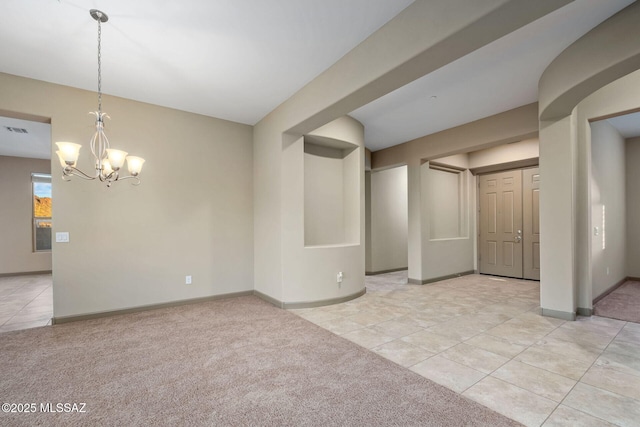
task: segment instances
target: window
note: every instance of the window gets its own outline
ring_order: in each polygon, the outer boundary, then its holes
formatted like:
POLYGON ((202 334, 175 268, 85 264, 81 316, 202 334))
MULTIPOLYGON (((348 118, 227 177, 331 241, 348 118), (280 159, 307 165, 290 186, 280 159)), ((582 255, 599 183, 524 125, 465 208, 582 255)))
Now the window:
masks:
POLYGON ((51 216, 51 174, 32 173, 33 224, 33 242, 34 252, 43 251, 50 251, 52 246, 52 238, 51 229, 52 225, 51 216))

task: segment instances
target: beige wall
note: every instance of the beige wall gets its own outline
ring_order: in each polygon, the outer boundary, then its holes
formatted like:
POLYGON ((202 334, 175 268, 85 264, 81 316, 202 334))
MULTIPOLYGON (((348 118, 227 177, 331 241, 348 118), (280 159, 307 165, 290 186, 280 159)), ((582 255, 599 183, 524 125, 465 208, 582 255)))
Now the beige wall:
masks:
POLYGON ((365 171, 365 242, 365 272, 373 272, 372 253, 372 237, 371 214, 371 207, 372 203, 371 196, 371 171, 365 171))
MULTIPOLYGON (((539 153, 539 139, 536 137, 514 142, 506 143, 488 148, 478 150, 472 145, 468 148, 468 152, 433 159, 432 162, 439 164, 451 166, 456 168, 469 169, 475 172, 483 173, 487 170, 506 168, 518 168, 520 163, 531 160, 533 164, 538 161, 539 153)), ((484 119, 490 121, 494 121, 496 127, 509 127, 509 123, 499 123, 500 115, 484 119)), ((466 125, 462 125, 458 131, 464 132, 466 125)), ((532 113, 530 122, 534 122, 532 113)), ((472 141, 472 136, 468 138, 472 141)))
POLYGON ((429 167, 423 160, 432 160, 437 164, 466 169, 471 167, 472 161, 478 167, 515 162, 537 156, 537 135, 538 129, 537 104, 531 104, 522 107, 383 150, 372 152, 372 165, 374 172, 399 164, 407 164, 408 188, 408 253, 409 279, 421 282, 477 269, 477 254, 475 230, 476 218, 476 196, 475 181, 468 171, 463 173, 464 211, 461 215, 464 227, 460 237, 441 239, 438 230, 432 230, 433 225, 431 217, 433 198, 429 195, 432 190, 429 167))
POLYGON ((460 213, 461 220, 464 224, 464 231, 460 237, 439 238, 441 234, 439 230, 431 229, 436 225, 432 219, 433 211, 432 204, 437 200, 432 193, 434 186, 430 184, 434 177, 429 168, 429 163, 425 163, 420 167, 421 183, 421 214, 422 278, 416 278, 409 271, 409 278, 421 281, 432 280, 465 272, 474 271, 476 263, 474 257, 476 240, 474 235, 469 232, 469 224, 475 223, 475 200, 475 193, 472 189, 474 185, 471 173, 467 170, 461 173, 462 182, 461 187, 464 208, 460 213))
POLYGON ((470 209, 467 205, 467 196, 468 186, 466 173, 462 172, 452 172, 439 169, 429 168, 427 172, 429 176, 429 196, 432 203, 429 203, 430 233, 430 239, 441 239, 467 237, 468 223, 468 219, 461 217, 470 209))
POLYGON ((591 237, 592 233, 591 202, 591 132, 589 120, 638 108, 639 95, 637 70, 640 66, 640 51, 638 19, 640 15, 640 4, 636 2, 596 27, 560 54, 544 72, 539 83, 540 117, 540 160, 541 186, 540 213, 541 229, 544 237, 541 241, 541 304, 544 314, 570 319, 574 318, 576 311, 588 313, 592 307, 592 258, 591 237), (592 55, 595 50, 603 55, 592 55))
POLYGON ((473 152, 469 154, 469 169, 475 170, 500 165, 514 165, 520 162, 531 160, 538 161, 539 155, 539 141, 537 137, 513 143, 501 145, 483 150, 473 152))
POLYGON ((450 167, 461 169, 468 169, 470 166, 469 162, 470 154, 468 153, 462 153, 453 155, 439 158, 435 159, 432 159, 431 163, 437 164, 445 166, 450 167))
POLYGON ((408 214, 407 183, 407 166, 398 167, 371 173, 371 189, 370 193, 371 201, 371 257, 370 264, 367 268, 367 272, 377 272, 396 269, 406 268, 408 264, 408 244, 407 240, 408 214))
POLYGON ((349 117, 342 117, 308 134, 313 136, 345 142, 358 147, 342 160, 342 181, 344 192, 352 195, 343 199, 344 241, 323 245, 305 245, 305 198, 309 197, 313 198, 315 194, 306 194, 304 150, 304 138, 300 138, 287 146, 282 153, 282 220, 281 272, 282 276, 281 291, 281 299, 269 294, 283 303, 291 304, 300 303, 305 304, 348 297, 364 291, 365 248, 364 243, 364 129, 359 122, 349 117), (336 277, 338 272, 343 272, 343 282, 338 284, 336 277))
MULTIPOLYGON (((254 225, 255 289, 281 301, 285 292, 283 274, 283 235, 286 231, 283 221, 289 214, 284 208, 285 203, 283 189, 289 189, 289 183, 284 183, 284 177, 289 176, 288 165, 284 161, 285 151, 308 133, 430 72, 439 68, 568 3, 571 0, 552 0, 544 2, 532 2, 528 0, 513 0, 469 1, 434 0, 430 1, 416 1, 324 72, 263 118, 254 128, 254 225)), ((510 128, 503 136, 495 137, 496 129, 476 127, 477 139, 473 142, 482 144, 485 133, 492 133, 491 143, 496 141, 513 142, 512 128, 521 127, 516 140, 521 140, 523 135, 537 133, 537 124, 531 127, 528 118, 537 116, 536 105, 524 108, 524 114, 511 115, 510 128)), ((455 141, 443 141, 444 145, 436 145, 437 156, 447 155, 447 145, 452 142, 459 148, 455 141)), ((419 175, 409 170, 409 182, 419 182, 419 175)), ((388 166, 412 165, 403 159, 388 166)), ((418 207, 409 195, 409 211, 418 207)), ((364 271, 364 251, 361 264, 364 271)), ((302 202, 295 209, 302 210, 302 202)))
POLYGON ((47 160, 14 157, 0 156, 0 274, 22 273, 27 272, 50 271, 52 267, 51 252, 33 252, 33 225, 32 218, 33 210, 31 173, 51 173, 51 162, 47 160))
POLYGON ((574 173, 576 160, 576 120, 574 115, 557 121, 540 123, 540 217, 542 237, 540 254, 541 260, 541 304, 544 314, 569 319, 575 317, 576 303, 575 274, 576 268, 574 236, 576 232, 574 173))
POLYGON ((633 277, 640 278, 640 190, 640 167, 640 138, 633 138, 626 141, 626 204, 627 231, 626 248, 626 271, 628 276, 633 277))
POLYGON ((591 123, 592 178, 591 185, 592 249, 592 298, 596 298, 604 292, 627 276, 626 269, 626 185, 625 162, 625 141, 618 131, 605 120, 591 123), (599 230, 596 236, 595 227, 599 230))
POLYGON ((566 49, 545 69, 538 86, 538 97, 540 108, 540 118, 544 121, 555 121, 569 115, 576 105, 599 88, 640 68, 640 44, 637 40, 640 36, 640 28, 637 24, 640 20, 640 3, 635 2, 597 26, 566 49), (595 56, 592 52, 599 52, 595 56))
MULTIPOLYGON (((56 228, 70 232, 71 243, 54 246, 54 316, 63 316, 117 309, 251 289, 252 277, 255 289, 277 299, 320 298, 330 294, 336 297, 362 286, 362 282, 334 291, 314 287, 312 292, 299 291, 283 273, 290 271, 283 250, 298 250, 299 234, 289 241, 288 228, 302 214, 302 199, 290 210, 287 192, 301 185, 299 166, 299 142, 302 136, 349 113, 355 109, 461 57, 566 4, 571 0, 550 0, 543 2, 520 0, 455 1, 417 1, 265 117, 253 128, 253 149, 245 142, 251 138, 251 127, 106 96, 104 106, 113 119, 106 127, 112 142, 146 158, 143 187, 120 185, 110 190, 84 182, 54 186, 56 228), (194 284, 187 288, 184 284, 184 274, 193 274, 194 284), (291 172, 298 181, 293 183, 286 180, 291 172)), ((51 117, 53 140, 69 139, 86 142, 90 127, 86 113, 94 108, 96 94, 0 74, 0 109, 51 117)), ((517 139, 538 129, 529 127, 527 117, 536 107, 529 106, 512 116, 509 128, 503 135, 491 128, 476 127, 474 146, 512 141, 517 127, 517 139)), ((325 262, 333 270, 345 254, 337 249, 309 260, 300 279, 309 280, 325 262)), ((347 256, 354 272, 349 280, 360 281, 364 270, 364 251, 356 245, 347 256)), ((437 157, 462 151, 466 148, 445 138, 428 150, 437 157)), ((363 181, 359 197, 344 208, 363 214, 363 181)), ((359 174, 365 169, 363 148, 357 158, 359 174)), ((419 182, 421 175, 409 172, 409 182, 419 182)), ((360 145, 362 136, 353 130, 350 137, 360 145)))
POLYGON ((305 246, 335 244, 345 243, 344 192, 343 165, 343 159, 310 154, 305 152, 304 157, 304 230, 305 246))
POLYGON ((592 243, 591 237, 594 224, 591 209, 593 194, 591 190, 593 148, 592 131, 589 120, 635 110, 640 108, 640 71, 636 71, 605 86, 583 100, 574 111, 576 123, 577 178, 577 202, 576 223, 578 232, 576 238, 576 245, 579 250, 576 257, 577 261, 577 299, 578 307, 591 308, 594 295, 592 294, 594 287, 593 269, 591 261, 592 243), (588 253, 581 252, 587 247, 588 253))
MULTIPOLYGON (((106 131, 112 145, 146 158, 140 187, 131 186, 127 181, 114 184, 110 190, 98 182, 53 180, 53 207, 54 231, 70 232, 70 243, 53 243, 54 317, 69 316, 114 310, 249 290, 253 289, 252 244, 252 127, 244 125, 113 97, 104 96, 102 105, 112 118, 106 124, 106 131), (185 285, 185 275, 193 275, 193 285, 185 285)), ((83 144, 78 167, 87 170, 91 168, 87 144, 92 132, 92 120, 86 113, 95 107, 96 98, 94 93, 0 73, 0 109, 52 118, 52 141, 69 140, 83 144)), ((54 172, 60 165, 55 158, 54 172)))
POLYGON ((440 160, 444 157, 481 150, 527 139, 536 138, 538 134, 538 103, 534 103, 440 132, 426 136, 386 149, 377 151, 372 153, 372 169, 375 170, 408 163, 409 159, 440 160))

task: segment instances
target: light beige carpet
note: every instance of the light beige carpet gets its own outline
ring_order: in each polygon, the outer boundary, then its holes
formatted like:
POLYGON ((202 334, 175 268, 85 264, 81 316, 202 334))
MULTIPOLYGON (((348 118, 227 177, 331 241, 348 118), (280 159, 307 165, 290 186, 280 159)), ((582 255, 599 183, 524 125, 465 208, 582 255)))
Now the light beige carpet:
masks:
POLYGON ((594 305, 594 314, 599 316, 617 319, 636 323, 640 323, 640 282, 629 280, 594 305))
POLYGON ((46 425, 263 426, 511 426, 519 424, 292 314, 252 297, 243 297, 0 334, 0 396, 3 403, 36 403, 37 413, 0 413, 0 425, 46 425), (40 413, 40 403, 86 403, 86 413, 40 413))

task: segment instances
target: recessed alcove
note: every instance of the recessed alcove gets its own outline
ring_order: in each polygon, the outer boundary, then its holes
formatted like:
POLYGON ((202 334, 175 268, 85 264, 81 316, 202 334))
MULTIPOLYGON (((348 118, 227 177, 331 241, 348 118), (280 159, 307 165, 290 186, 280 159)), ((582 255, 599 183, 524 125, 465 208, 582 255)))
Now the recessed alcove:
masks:
POLYGON ((428 171, 428 186, 431 202, 429 206, 429 230, 431 240, 442 240, 462 238, 468 238, 468 224, 469 220, 468 199, 468 178, 466 169, 430 161, 428 171))
POLYGON ((360 150, 357 145, 341 140, 308 134, 304 139, 304 247, 360 244, 360 198, 359 161, 360 150))

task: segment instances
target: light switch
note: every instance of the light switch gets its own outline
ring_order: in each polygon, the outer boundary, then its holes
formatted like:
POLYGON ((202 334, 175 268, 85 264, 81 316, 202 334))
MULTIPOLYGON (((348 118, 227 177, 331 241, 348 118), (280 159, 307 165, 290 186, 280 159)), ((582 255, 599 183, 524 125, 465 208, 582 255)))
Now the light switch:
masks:
POLYGON ((68 243, 69 241, 69 232, 56 232, 55 234, 56 242, 59 243, 68 243))

